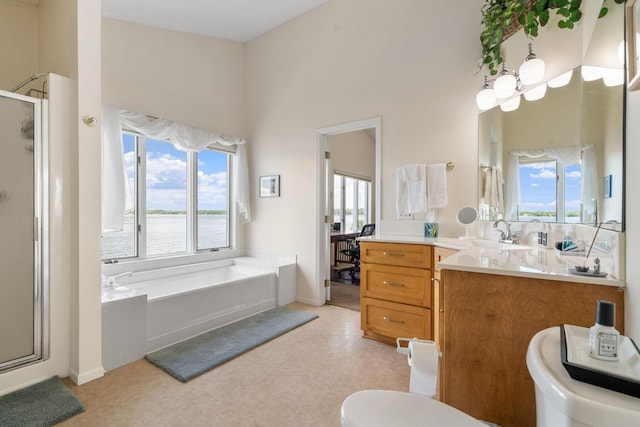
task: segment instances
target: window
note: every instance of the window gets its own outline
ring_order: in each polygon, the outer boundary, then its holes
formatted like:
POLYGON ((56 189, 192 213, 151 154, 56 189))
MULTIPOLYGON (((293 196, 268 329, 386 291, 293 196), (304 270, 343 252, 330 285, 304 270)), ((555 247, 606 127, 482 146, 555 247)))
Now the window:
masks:
POLYGON ((104 234, 102 241, 102 259, 144 258, 181 254, 220 249, 230 246, 229 195, 230 153, 214 150, 204 150, 198 153, 188 153, 178 150, 170 142, 155 140, 133 133, 123 132, 125 168, 132 197, 131 209, 126 212, 123 231, 104 234))
POLYGON ((345 233, 355 233, 362 229, 363 225, 371 222, 370 198, 371 184, 370 180, 363 179, 341 174, 334 174, 334 223, 339 223, 345 225, 340 229, 345 233))
POLYGON ((519 168, 520 190, 520 200, 518 206, 518 221, 529 221, 579 223, 581 218, 581 165, 565 165, 561 162, 551 159, 533 161, 527 158, 520 158, 519 168))

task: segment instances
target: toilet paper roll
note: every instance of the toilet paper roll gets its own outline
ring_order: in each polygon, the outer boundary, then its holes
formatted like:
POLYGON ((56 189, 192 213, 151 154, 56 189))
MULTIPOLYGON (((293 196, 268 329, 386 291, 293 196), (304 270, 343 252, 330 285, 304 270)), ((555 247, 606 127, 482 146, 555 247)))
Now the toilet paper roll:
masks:
POLYGON ((437 386, 439 359, 439 351, 436 342, 410 341, 408 345, 410 350, 409 363, 411 367, 409 392, 432 397, 436 394, 437 386))

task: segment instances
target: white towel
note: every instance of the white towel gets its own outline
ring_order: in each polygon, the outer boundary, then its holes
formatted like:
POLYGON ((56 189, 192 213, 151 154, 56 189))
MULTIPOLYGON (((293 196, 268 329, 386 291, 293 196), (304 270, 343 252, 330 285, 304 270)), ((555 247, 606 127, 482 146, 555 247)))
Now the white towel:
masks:
POLYGON ((427 203, 429 208, 442 208, 446 207, 448 202, 447 193, 447 183, 446 172, 447 174, 446 164, 441 164, 427 165, 426 169, 427 171, 427 203))
POLYGON ((396 170, 396 205, 398 217, 401 215, 426 211, 426 201, 427 195, 426 182, 426 165, 422 164, 413 164, 397 167, 396 170))
POLYGON ((504 213, 503 177, 500 168, 495 166, 491 166, 481 171, 482 187, 482 201, 489 209, 492 216, 497 216, 504 213))

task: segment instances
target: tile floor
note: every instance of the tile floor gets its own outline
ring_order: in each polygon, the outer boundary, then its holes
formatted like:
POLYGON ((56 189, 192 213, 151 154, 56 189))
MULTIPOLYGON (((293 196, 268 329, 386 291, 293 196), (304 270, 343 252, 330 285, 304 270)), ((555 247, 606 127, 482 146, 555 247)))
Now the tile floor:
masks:
POLYGON ((305 310, 318 314, 319 318, 263 345, 187 383, 182 383, 142 359, 109 372, 103 378, 77 387, 65 379, 71 389, 85 406, 86 411, 60 424, 61 427, 80 426, 319 426, 340 426, 340 405, 350 393, 365 389, 381 389, 408 390, 410 370, 405 357, 397 353, 394 347, 363 338, 359 325, 361 315, 356 311, 329 305, 317 307, 294 303, 287 307, 305 310))

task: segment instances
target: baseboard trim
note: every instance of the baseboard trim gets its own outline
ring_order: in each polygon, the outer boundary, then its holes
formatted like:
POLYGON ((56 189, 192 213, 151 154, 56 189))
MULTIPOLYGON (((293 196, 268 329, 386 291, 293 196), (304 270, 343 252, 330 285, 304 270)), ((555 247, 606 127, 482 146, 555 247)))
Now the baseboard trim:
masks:
POLYGON ((69 378, 77 385, 81 385, 89 382, 95 380, 104 376, 105 371, 102 366, 94 369, 90 371, 84 372, 80 374, 76 373, 73 369, 69 369, 69 378))

